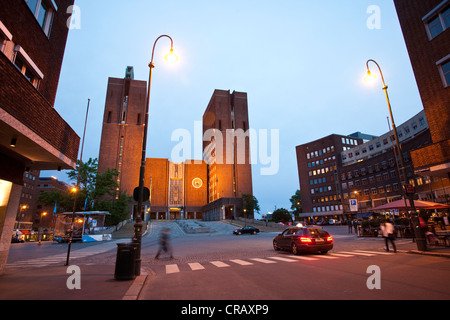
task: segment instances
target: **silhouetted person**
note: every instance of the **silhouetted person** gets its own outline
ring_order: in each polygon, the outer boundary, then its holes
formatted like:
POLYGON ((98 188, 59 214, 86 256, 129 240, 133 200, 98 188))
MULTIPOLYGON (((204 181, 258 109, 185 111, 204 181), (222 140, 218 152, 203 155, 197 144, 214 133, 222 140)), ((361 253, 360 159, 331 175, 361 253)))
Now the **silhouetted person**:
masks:
POLYGON ((159 259, 159 254, 160 256, 161 251, 168 252, 170 255, 170 259, 173 259, 173 256, 172 251, 170 246, 169 241, 170 240, 169 235, 171 231, 169 228, 165 228, 161 231, 160 236, 159 243, 160 245, 157 253, 155 257, 155 259, 159 259))

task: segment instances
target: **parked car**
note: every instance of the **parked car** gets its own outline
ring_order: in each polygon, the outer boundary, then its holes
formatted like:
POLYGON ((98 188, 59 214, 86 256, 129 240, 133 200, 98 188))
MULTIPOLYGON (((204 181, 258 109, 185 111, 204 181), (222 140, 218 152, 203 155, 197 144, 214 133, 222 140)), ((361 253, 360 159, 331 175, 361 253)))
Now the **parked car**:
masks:
POLYGON ((233 234, 238 235, 245 234, 243 233, 256 234, 260 232, 261 231, 257 228, 252 226, 246 226, 241 228, 233 230, 233 234))
POLYGON ((295 255, 303 252, 321 252, 323 255, 333 248, 333 239, 331 235, 320 227, 314 227, 311 226, 307 227, 292 227, 285 229, 282 233, 273 238, 273 246, 274 250, 291 250, 295 255))
POLYGON ((12 237, 11 243, 24 243, 24 240, 19 238, 20 237, 12 237))

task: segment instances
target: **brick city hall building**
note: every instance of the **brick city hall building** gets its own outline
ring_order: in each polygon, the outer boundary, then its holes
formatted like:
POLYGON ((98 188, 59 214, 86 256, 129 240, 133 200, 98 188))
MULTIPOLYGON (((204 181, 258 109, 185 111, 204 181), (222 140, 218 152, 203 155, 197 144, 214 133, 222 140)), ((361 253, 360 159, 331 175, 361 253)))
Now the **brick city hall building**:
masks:
MULTIPOLYGON (((249 139, 245 133, 249 129, 247 93, 215 90, 203 116, 203 159, 192 160, 188 159, 183 162, 173 162, 166 158, 147 158, 146 163, 144 184, 150 191, 150 201, 144 204, 145 219, 159 220, 188 219, 219 220, 234 217, 243 205, 242 194, 252 194, 252 182, 249 139), (239 132, 239 138, 236 138, 235 132, 239 132)), ((106 99, 99 159, 99 172, 103 173, 109 168, 119 170, 117 196, 121 191, 131 196, 134 188, 138 186, 145 113, 146 105, 146 82, 134 80, 133 68, 128 66, 125 79, 109 78, 106 99)))

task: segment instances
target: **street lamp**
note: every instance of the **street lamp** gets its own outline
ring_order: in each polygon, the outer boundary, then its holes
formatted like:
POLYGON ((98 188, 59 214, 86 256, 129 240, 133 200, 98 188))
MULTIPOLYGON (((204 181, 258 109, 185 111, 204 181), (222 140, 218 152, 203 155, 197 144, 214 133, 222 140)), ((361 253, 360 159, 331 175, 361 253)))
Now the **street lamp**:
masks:
POLYGON ((77 184, 71 190, 74 194, 74 198, 73 207, 71 227, 70 235, 68 243, 68 247, 66 259, 65 266, 69 265, 70 254, 71 250, 71 246, 73 238, 73 234, 75 222, 75 216, 77 197, 79 192, 80 176, 82 168, 82 162, 84 146, 85 136, 87 123, 90 104, 90 99, 88 99, 88 102, 86 112, 84 128, 81 150, 77 178, 77 184))
POLYGON ((164 37, 170 39, 171 43, 170 52, 165 57, 166 61, 173 62, 178 61, 178 57, 173 52, 173 41, 171 37, 167 35, 161 35, 155 40, 152 52, 151 61, 149 64, 150 71, 149 72, 149 76, 147 97, 146 110, 144 124, 144 129, 142 147, 141 164, 140 169, 138 193, 138 200, 137 211, 134 229, 133 243, 137 245, 136 264, 135 275, 139 276, 141 267, 141 258, 142 224, 142 216, 141 218, 144 195, 144 181, 145 173, 146 151, 148 128, 149 109, 151 88, 152 74, 153 68, 155 68, 153 61, 156 44, 158 40, 164 37))
MULTIPOLYGON (((372 81, 376 79, 376 76, 371 73, 369 66, 369 62, 373 63, 377 66, 380 73, 383 85, 382 89, 385 93, 386 98, 388 106, 393 129, 395 142, 400 160, 401 171, 402 173, 404 184, 406 184, 407 178, 403 155, 400 144, 396 127, 387 90, 388 88, 385 82, 383 74, 379 65, 375 60, 369 59, 366 63, 367 70, 367 74, 364 81, 372 81)), ((413 226, 416 238, 418 250, 423 251, 427 251, 426 244, 426 240, 423 231, 421 230, 418 218, 415 213, 416 209, 414 204, 413 193, 409 197, 410 205, 414 213, 414 217, 412 217, 413 226)), ((404 185, 402 185, 402 190, 403 196, 405 200, 405 206, 407 209, 406 200, 406 193, 404 189, 404 185)))

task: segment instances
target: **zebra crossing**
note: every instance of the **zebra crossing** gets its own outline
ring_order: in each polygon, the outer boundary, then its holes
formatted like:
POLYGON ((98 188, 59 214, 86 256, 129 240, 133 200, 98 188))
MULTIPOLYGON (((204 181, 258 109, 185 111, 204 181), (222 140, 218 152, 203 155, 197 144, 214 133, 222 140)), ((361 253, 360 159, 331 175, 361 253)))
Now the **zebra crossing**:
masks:
MULTIPOLYGON (((67 257, 67 253, 62 253, 45 257, 25 260, 5 264, 7 269, 24 268, 37 268, 58 265, 63 265, 66 261, 67 257)), ((99 245, 92 246, 77 250, 72 250, 70 254, 70 263, 74 260, 85 258, 99 254, 101 254, 113 249, 117 248, 117 243, 121 241, 120 240, 110 241, 99 245)))
MULTIPOLYGON (((235 259, 220 261, 210 261, 201 263, 195 262, 187 263, 188 267, 176 264, 169 264, 165 265, 165 275, 180 273, 186 271, 196 271, 205 270, 211 267, 222 268, 229 268, 235 266, 250 266, 258 264, 273 264, 286 262, 287 263, 291 263, 301 261, 309 261, 313 262, 329 260, 336 260, 344 258, 361 257, 373 257, 379 255, 396 255, 392 252, 387 252, 360 250, 355 250, 351 251, 342 251, 330 253, 326 255, 288 255, 270 256, 262 258, 235 259)), ((399 250, 396 252, 404 252, 399 250)))

